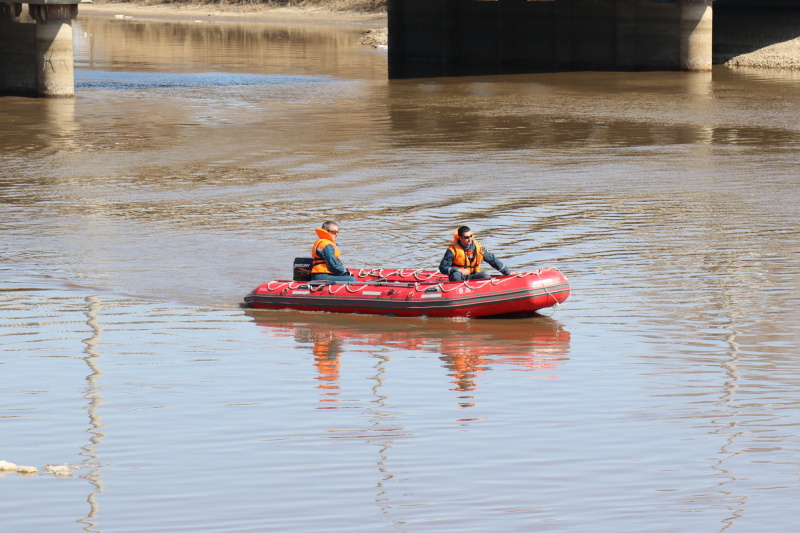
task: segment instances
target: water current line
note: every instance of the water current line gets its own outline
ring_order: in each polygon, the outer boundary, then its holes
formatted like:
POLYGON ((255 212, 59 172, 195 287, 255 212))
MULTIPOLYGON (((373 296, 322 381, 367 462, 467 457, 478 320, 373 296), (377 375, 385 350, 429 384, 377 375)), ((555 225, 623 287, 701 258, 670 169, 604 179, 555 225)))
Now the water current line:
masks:
POLYGON ((90 508, 88 515, 77 522, 85 524, 84 531, 100 532, 96 528, 97 524, 94 520, 99 513, 99 503, 96 497, 103 491, 101 468, 98 462, 99 456, 97 449, 107 434, 101 430, 105 427, 97 409, 102 402, 97 383, 98 379, 104 375, 97 361, 102 357, 97 351, 103 329, 100 325, 98 311, 103 307, 98 297, 90 296, 84 300, 89 304, 86 313, 87 319, 86 324, 92 329, 92 335, 82 341, 86 346, 83 351, 85 355, 83 359, 90 371, 86 379, 88 385, 86 389, 85 397, 88 403, 86 408, 88 412, 90 426, 87 431, 90 435, 89 443, 83 446, 81 455, 85 457, 83 465, 90 468, 90 472, 81 476, 92 484, 94 489, 87 498, 90 508))
MULTIPOLYGON (((740 414, 736 406, 735 399, 740 377, 738 367, 740 349, 736 338, 740 333, 736 328, 735 306, 731 302, 729 291, 725 283, 721 281, 722 302, 721 306, 729 316, 729 323, 722 327, 730 333, 725 336, 725 341, 728 345, 727 358, 721 365, 727 376, 720 399, 723 406, 732 408, 732 412, 726 412, 723 417, 732 417, 733 421, 724 423, 717 419, 712 420, 713 424, 721 426, 713 432, 721 436, 723 432, 739 426, 737 420, 740 414)), ((720 459, 712 465, 712 469, 717 470, 724 480, 719 484, 720 489, 724 489, 724 485, 736 483, 737 479, 734 473, 726 468, 724 463, 738 454, 728 449, 735 444, 736 440, 748 432, 743 430, 734 432, 727 437, 720 450, 720 459)), ((727 505, 731 515, 721 520, 724 525, 720 530, 721 533, 732 527, 747 507, 747 496, 740 496, 737 506, 727 505)), ((735 497, 734 491, 724 491, 724 494, 735 497)))
POLYGON ((377 464, 379 471, 384 475, 378 482, 376 487, 378 491, 375 498, 376 502, 385 513, 391 508, 389 495, 385 486, 395 476, 389 472, 388 463, 388 450, 392 448, 393 440, 386 431, 380 431, 386 418, 393 418, 384 412, 387 398, 380 390, 384 382, 383 374, 387 371, 384 366, 391 358, 384 354, 374 353, 372 354, 377 360, 375 367, 376 373, 373 379, 375 383, 372 389, 374 398, 373 402, 377 408, 373 410, 374 415, 371 420, 372 425, 377 435, 384 436, 381 440, 372 441, 379 447, 378 453, 379 457, 377 464))
MULTIPOLYGON (((731 332, 725 338, 730 347, 728 351, 729 357, 722 365, 729 379, 725 382, 724 391, 721 397, 722 402, 726 404, 733 404, 736 390, 738 386, 739 375, 737 367, 739 356, 739 346, 735 339, 739 333, 733 323, 723 327, 731 332)), ((724 462, 737 454, 728 450, 734 445, 738 437, 746 433, 745 431, 739 431, 729 436, 721 448, 721 457, 712 467, 730 480, 724 481, 719 485, 723 486, 728 483, 732 483, 736 481, 735 475, 724 467, 724 462)), ((721 533, 735 525, 736 519, 742 515, 747 503, 747 497, 742 495, 739 508, 730 509, 731 515, 723 520, 724 525, 720 531, 721 533)), ((724 429, 732 428, 737 426, 736 420, 724 425, 724 429)), ((734 406, 734 416, 739 415, 734 406)), ((720 434, 721 428, 714 432, 720 434)))

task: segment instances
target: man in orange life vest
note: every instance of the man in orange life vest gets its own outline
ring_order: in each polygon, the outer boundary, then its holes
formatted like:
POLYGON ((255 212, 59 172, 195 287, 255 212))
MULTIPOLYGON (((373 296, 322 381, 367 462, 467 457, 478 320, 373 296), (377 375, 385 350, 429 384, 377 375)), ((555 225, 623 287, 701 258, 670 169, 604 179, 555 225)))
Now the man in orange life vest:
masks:
POLYGON ((479 242, 474 239, 474 233, 466 226, 461 226, 454 235, 454 239, 449 246, 439 266, 439 271, 449 276, 450 281, 462 281, 476 279, 486 279, 491 277, 488 273, 480 271, 480 265, 484 260, 504 275, 510 275, 510 270, 488 250, 483 247, 479 242))
POLYGON ((321 280, 327 280, 337 282, 346 282, 355 281, 355 279, 343 265, 340 260, 340 253, 336 242, 339 231, 338 225, 332 221, 327 221, 323 223, 321 228, 316 230, 318 237, 317 241, 314 243, 312 251, 312 281, 321 280))

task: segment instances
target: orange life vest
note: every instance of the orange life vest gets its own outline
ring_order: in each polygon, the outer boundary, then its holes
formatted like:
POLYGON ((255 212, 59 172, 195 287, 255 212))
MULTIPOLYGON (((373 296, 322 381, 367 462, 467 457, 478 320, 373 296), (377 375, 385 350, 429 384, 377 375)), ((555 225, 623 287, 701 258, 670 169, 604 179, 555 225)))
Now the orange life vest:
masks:
POLYGON ((484 252, 482 245, 477 241, 473 239, 474 249, 469 252, 460 246, 457 231, 454 235, 454 239, 449 248, 452 252, 454 256, 452 266, 456 268, 468 268, 470 275, 480 271, 480 264, 483 262, 484 252))
POLYGON ((338 248, 333 239, 333 236, 327 231, 317 227, 316 232, 319 238, 313 245, 312 254, 312 268, 311 273, 314 274, 319 273, 332 274, 325 261, 320 255, 318 250, 323 249, 329 244, 333 246, 337 258, 340 258, 340 253, 338 248))

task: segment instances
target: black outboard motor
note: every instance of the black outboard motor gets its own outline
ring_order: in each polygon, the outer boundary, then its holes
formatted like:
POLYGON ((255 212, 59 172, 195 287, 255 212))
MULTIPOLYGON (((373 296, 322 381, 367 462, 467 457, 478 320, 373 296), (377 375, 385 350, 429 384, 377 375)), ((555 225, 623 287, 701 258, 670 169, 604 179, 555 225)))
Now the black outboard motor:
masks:
POLYGON ((293 281, 310 281, 312 277, 311 271, 312 269, 312 258, 307 258, 304 257, 300 258, 295 258, 293 266, 293 281))

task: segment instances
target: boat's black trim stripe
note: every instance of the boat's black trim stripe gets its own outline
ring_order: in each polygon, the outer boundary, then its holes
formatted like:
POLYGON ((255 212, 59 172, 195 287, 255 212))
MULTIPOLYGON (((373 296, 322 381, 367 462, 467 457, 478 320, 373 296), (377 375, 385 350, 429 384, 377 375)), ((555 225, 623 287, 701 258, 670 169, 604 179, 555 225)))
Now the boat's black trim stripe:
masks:
POLYGON ((465 307, 482 306, 541 297, 550 295, 554 297, 570 291, 569 284, 564 283, 545 288, 527 288, 519 290, 500 292, 494 292, 490 294, 461 297, 449 297, 445 296, 433 298, 395 299, 375 297, 369 298, 331 296, 321 297, 309 295, 266 295, 252 293, 244 298, 246 303, 277 305, 288 307, 349 308, 422 310, 434 308, 445 309, 456 309, 465 307))

